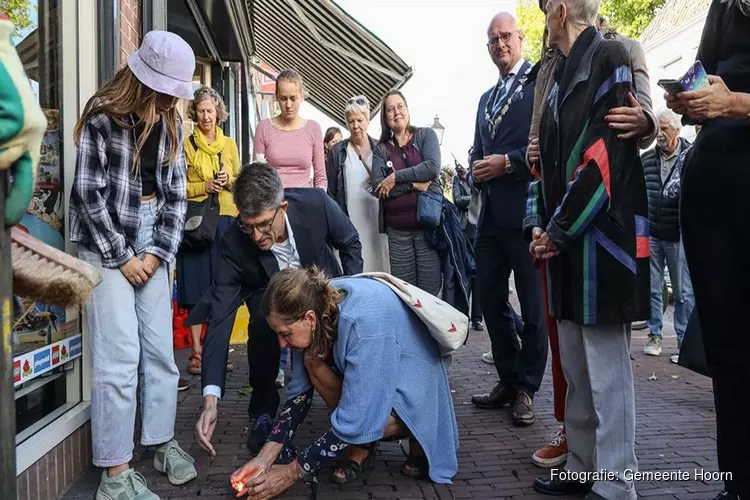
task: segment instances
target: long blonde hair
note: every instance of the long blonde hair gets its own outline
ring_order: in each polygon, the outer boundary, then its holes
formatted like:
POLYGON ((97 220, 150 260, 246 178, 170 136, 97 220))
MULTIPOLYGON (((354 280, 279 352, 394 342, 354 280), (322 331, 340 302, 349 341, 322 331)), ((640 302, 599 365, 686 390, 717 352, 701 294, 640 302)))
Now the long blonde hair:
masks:
POLYGON ((315 329, 312 334, 311 344, 306 350, 306 356, 323 358, 327 357, 337 336, 339 311, 337 307, 344 294, 331 285, 326 276, 316 267, 302 269, 287 268, 277 273, 270 281, 264 294, 264 310, 267 317, 273 312, 282 317, 287 324, 302 320, 306 312, 312 310, 315 314, 317 319, 315 329))
MULTIPOLYGON (((91 118, 99 114, 105 114, 111 117, 117 125, 126 130, 132 130, 145 121, 140 116, 134 125, 126 118, 143 110, 148 117, 156 114, 156 104, 157 92, 143 85, 135 76, 129 68, 125 66, 116 72, 88 101, 74 129, 74 142, 78 146, 83 129, 91 118)), ((163 118, 167 124, 169 144, 169 151, 164 164, 170 164, 177 158, 179 146, 177 125, 179 116, 176 108, 172 107, 163 118)), ((134 177, 138 175, 140 162, 140 152, 148 137, 154 128, 154 124, 146 122, 143 134, 138 138, 132 161, 132 172, 134 177)))

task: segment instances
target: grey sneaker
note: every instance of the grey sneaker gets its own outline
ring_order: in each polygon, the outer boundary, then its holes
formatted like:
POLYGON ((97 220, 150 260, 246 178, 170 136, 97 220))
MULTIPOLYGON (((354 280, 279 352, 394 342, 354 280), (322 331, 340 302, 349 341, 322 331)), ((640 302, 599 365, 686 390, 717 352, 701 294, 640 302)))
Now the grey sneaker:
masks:
POLYGON ((148 489, 145 478, 139 473, 132 469, 129 469, 112 478, 107 476, 106 470, 104 471, 98 488, 96 494, 96 500, 159 500, 159 497, 148 489))
POLYGON ((481 355, 481 360, 486 363, 494 365, 494 359, 492 351, 491 350, 481 355))
POLYGON ((186 452, 180 448, 176 440, 172 440, 156 449, 153 463, 156 470, 167 475, 169 482, 174 485, 181 485, 186 483, 197 477, 197 472, 194 466, 194 459, 186 452))
POLYGON ((644 354, 652 356, 659 356, 662 351, 662 341, 660 337, 654 336, 650 336, 648 341, 644 349, 644 354))

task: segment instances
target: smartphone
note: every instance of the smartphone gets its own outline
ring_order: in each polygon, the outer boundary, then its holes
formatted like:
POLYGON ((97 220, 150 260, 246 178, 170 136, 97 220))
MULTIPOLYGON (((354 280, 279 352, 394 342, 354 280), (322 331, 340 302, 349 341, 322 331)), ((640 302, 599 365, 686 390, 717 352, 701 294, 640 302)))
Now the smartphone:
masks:
POLYGON ((686 91, 700 90, 701 89, 709 86, 710 84, 707 73, 699 60, 696 60, 684 75, 679 80, 681 87, 686 91))
POLYGON ((660 87, 667 91, 671 95, 676 95, 684 91, 680 81, 672 79, 660 79, 657 83, 660 87))
POLYGON ((710 85, 707 73, 699 60, 696 60, 684 75, 677 80, 671 79, 663 79, 658 81, 657 84, 671 95, 675 95, 681 92, 697 90, 704 88, 710 85))

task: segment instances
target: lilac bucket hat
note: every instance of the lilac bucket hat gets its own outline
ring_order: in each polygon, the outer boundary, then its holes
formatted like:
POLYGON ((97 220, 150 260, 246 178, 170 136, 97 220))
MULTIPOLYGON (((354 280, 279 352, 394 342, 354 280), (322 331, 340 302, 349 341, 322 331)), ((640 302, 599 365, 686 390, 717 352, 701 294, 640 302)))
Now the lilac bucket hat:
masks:
POLYGON ((193 99, 193 86, 192 81, 195 68, 195 57, 193 51, 186 41, 174 33, 156 30, 148 32, 144 37, 140 48, 128 56, 127 65, 139 81, 144 85, 157 92, 178 98, 187 99, 193 99))

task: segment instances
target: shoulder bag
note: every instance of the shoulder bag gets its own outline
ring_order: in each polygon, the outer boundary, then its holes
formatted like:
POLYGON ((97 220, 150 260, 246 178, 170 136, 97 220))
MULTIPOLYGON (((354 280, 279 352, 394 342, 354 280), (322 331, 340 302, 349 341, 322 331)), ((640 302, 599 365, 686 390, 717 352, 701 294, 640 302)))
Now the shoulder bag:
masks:
MULTIPOLYGON (((205 200, 199 201, 188 201, 182 248, 191 251, 201 251, 211 246, 215 238, 219 219, 219 203, 217 194, 211 193, 205 200)), ((190 141, 195 150, 199 150, 194 138, 191 136, 190 141)), ((219 153, 219 163, 221 166, 221 153, 219 153)))
POLYGON ((464 345, 468 335, 469 321, 468 316, 464 314, 446 302, 419 288, 405 281, 383 272, 369 272, 358 274, 351 277, 364 277, 376 280, 388 286, 421 321, 427 328, 433 338, 437 342, 440 354, 444 357, 449 357, 459 348, 464 345))

